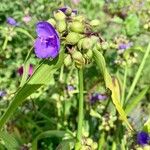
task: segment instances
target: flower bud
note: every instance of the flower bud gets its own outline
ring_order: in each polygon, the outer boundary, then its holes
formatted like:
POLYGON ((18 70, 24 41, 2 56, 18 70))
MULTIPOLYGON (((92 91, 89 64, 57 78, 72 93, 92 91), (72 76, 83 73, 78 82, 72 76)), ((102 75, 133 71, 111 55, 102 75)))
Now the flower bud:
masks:
POLYGON ((88 144, 86 145, 92 145, 93 144, 93 140, 90 138, 88 138, 86 143, 88 144))
POLYGON ((92 59, 93 53, 94 52, 90 49, 85 53, 85 57, 88 59, 92 59))
POLYGON ((91 49, 93 45, 93 41, 89 38, 85 38, 83 39, 82 48, 85 50, 91 49))
POLYGON ((58 10, 58 11, 54 13, 54 18, 58 21, 65 20, 66 17, 64 13, 63 12, 58 10))
POLYGON ((70 26, 70 30, 74 32, 81 33, 85 32, 84 31, 84 27, 83 23, 78 21, 75 21, 71 23, 70 26))
POLYGON ((90 23, 91 26, 95 27, 99 25, 100 25, 100 21, 96 19, 94 21, 93 19, 90 23))
POLYGON ((96 150, 98 147, 98 145, 95 141, 92 146, 94 150, 96 150))
POLYGON ((71 15, 72 11, 73 10, 69 7, 68 6, 65 12, 66 15, 69 16, 71 15))
POLYGON ((82 39, 84 38, 80 39, 77 46, 80 51, 82 48, 82 44, 84 39, 82 39))
POLYGON ((67 67, 71 65, 72 64, 72 60, 70 55, 69 54, 65 57, 64 61, 64 65, 67 67))
POLYGON ((71 32, 67 35, 66 40, 67 44, 74 45, 80 40, 81 36, 80 34, 73 32, 71 32))
POLYGON ((75 61, 77 67, 81 68, 83 65, 84 63, 85 65, 85 61, 82 55, 79 51, 75 51, 72 53, 72 57, 75 61))
POLYGON ((75 16, 74 15, 73 20, 81 22, 84 22, 85 21, 85 17, 81 15, 77 15, 79 16, 75 16))
POLYGON ((52 18, 51 18, 46 22, 48 22, 55 27, 56 25, 56 21, 52 18))
POLYGON ((104 49, 105 50, 109 48, 109 44, 107 42, 103 42, 102 45, 102 49, 104 49))
POLYGON ((63 32, 66 30, 66 24, 65 20, 61 20, 63 21, 58 21, 57 24, 56 29, 57 27, 58 32, 62 33, 63 32))

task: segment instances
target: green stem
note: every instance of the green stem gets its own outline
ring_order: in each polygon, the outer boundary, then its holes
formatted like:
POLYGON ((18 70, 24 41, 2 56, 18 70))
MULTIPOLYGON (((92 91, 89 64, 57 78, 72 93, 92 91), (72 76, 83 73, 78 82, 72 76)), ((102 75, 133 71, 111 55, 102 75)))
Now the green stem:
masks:
POLYGON ((142 73, 142 71, 144 67, 146 61, 149 55, 150 49, 150 42, 149 44, 146 51, 145 52, 144 56, 140 65, 134 79, 131 86, 129 90, 129 92, 126 99, 126 102, 129 100, 134 91, 136 85, 138 81, 140 76, 142 73))
POLYGON ((127 79, 128 70, 128 66, 126 64, 125 69, 125 70, 123 82, 122 95, 122 99, 121 100, 122 106, 123 106, 125 102, 124 103, 125 99, 125 92, 127 79))
POLYGON ((83 86, 83 70, 82 68, 78 70, 78 74, 79 86, 79 103, 78 118, 78 122, 77 137, 77 141, 75 146, 75 150, 79 150, 81 147, 82 133, 83 117, 84 119, 83 108, 83 102, 84 104, 83 97, 83 89, 84 91, 83 86))
POLYGON ((5 50, 7 46, 8 40, 8 36, 6 35, 2 48, 2 50, 5 50))

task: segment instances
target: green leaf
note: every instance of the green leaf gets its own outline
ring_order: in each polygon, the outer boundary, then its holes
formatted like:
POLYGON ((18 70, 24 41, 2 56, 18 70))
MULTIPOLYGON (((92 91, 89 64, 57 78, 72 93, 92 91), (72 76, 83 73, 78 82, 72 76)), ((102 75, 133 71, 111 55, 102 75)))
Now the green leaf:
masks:
POLYGON ((130 103, 128 100, 128 104, 127 102, 125 109, 125 111, 128 115, 136 106, 136 104, 137 106, 139 102, 143 99, 149 88, 150 87, 145 87, 138 95, 130 100, 130 103))
POLYGON ((133 35, 137 34, 139 32, 139 28, 140 22, 139 24, 139 19, 136 14, 131 14, 126 18, 125 22, 125 26, 127 34, 132 36, 133 35))
POLYGON ((150 133, 150 118, 149 118, 144 125, 143 130, 146 132, 150 133))
POLYGON ((120 93, 118 92, 119 90, 119 85, 117 80, 115 78, 114 81, 108 72, 108 69, 107 71, 105 60, 103 56, 98 50, 94 49, 93 52, 94 59, 98 66, 103 76, 105 83, 106 87, 110 90, 111 90, 112 94, 111 95, 112 100, 117 110, 120 115, 121 119, 126 123, 130 130, 133 130, 126 116, 126 114, 121 105, 120 100, 120 93))
POLYGON ((38 140, 45 138, 52 137, 57 137, 62 138, 66 132, 65 131, 51 130, 50 131, 46 131, 41 133, 33 140, 32 145, 32 150, 37 150, 37 146, 38 140))
POLYGON ((139 79, 142 73, 143 67, 144 69, 145 64, 150 52, 150 42, 145 52, 144 56, 140 65, 138 69, 138 71, 137 71, 131 86, 129 90, 129 92, 127 96, 126 101, 128 101, 132 94, 139 79))
POLYGON ((5 131, 1 131, 0 134, 0 139, 3 141, 4 145, 7 149, 8 150, 14 150, 18 149, 18 145, 19 147, 18 143, 14 137, 5 131))
POLYGON ((48 85, 50 83, 51 79, 51 75, 53 75, 56 71, 56 70, 60 68, 63 62, 64 56, 64 49, 62 49, 60 53, 58 58, 51 61, 50 60, 46 60, 42 61, 42 63, 37 68, 33 74, 22 87, 19 88, 14 97, 12 101, 6 111, 3 115, 0 120, 0 130, 1 130, 3 126, 7 121, 9 118, 17 108, 24 100, 38 89, 42 86, 44 85, 48 85))

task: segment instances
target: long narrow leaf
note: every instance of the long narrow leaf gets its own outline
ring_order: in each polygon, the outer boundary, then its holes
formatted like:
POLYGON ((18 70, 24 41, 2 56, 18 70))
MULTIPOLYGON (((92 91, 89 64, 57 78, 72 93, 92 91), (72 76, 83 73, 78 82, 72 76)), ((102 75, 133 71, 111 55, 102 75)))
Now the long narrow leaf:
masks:
POLYGON ((126 123, 130 130, 133 130, 127 119, 126 114, 121 105, 120 100, 118 95, 119 95, 116 91, 116 83, 112 79, 109 73, 108 74, 108 69, 107 71, 105 60, 103 56, 99 51, 95 49, 93 52, 95 61, 97 64, 102 74, 105 81, 105 84, 107 88, 111 90, 112 94, 111 95, 112 100, 117 110, 120 115, 120 116, 125 123, 126 123))
POLYGON ((38 89, 43 85, 45 85, 49 84, 50 80, 51 80, 51 76, 56 70, 60 68, 61 64, 63 63, 64 53, 64 49, 61 51, 58 58, 52 61, 48 60, 44 60, 35 71, 33 74, 21 88, 19 88, 12 101, 6 111, 3 115, 0 120, 0 130, 1 130, 3 126, 7 121, 9 118, 17 108, 24 100, 38 89))
POLYGON ((139 102, 143 99, 149 88, 150 87, 145 87, 138 95, 130 100, 130 103, 129 100, 125 108, 125 112, 128 114, 134 109, 139 102))

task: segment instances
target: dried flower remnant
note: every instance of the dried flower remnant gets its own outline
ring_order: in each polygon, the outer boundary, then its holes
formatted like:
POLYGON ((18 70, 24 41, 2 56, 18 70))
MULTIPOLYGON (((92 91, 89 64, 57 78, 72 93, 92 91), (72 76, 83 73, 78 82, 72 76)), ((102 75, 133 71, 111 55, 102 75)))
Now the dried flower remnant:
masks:
POLYGON ((138 144, 143 146, 144 145, 148 144, 150 140, 150 136, 148 135, 149 134, 143 131, 139 132, 137 134, 137 142, 138 144))
POLYGON ((29 23, 31 20, 31 16, 27 15, 28 16, 24 16, 22 19, 25 23, 29 23))
POLYGON ((54 27, 49 23, 45 21, 40 21, 42 22, 38 22, 36 26, 36 31, 38 36, 34 44, 35 52, 36 56, 39 58, 54 58, 58 55, 60 47, 60 40, 58 35, 54 27))
MULTIPOLYGON (((28 74, 30 77, 33 73, 33 66, 34 65, 30 64, 28 74)), ((21 77, 23 74, 23 66, 22 66, 18 69, 17 73, 18 72, 21 77)))
POLYGON ((10 17, 7 18, 7 23, 12 26, 18 26, 18 24, 14 18, 10 17))
POLYGON ((80 0, 72 0, 72 3, 76 5, 78 5, 80 2, 80 0))

